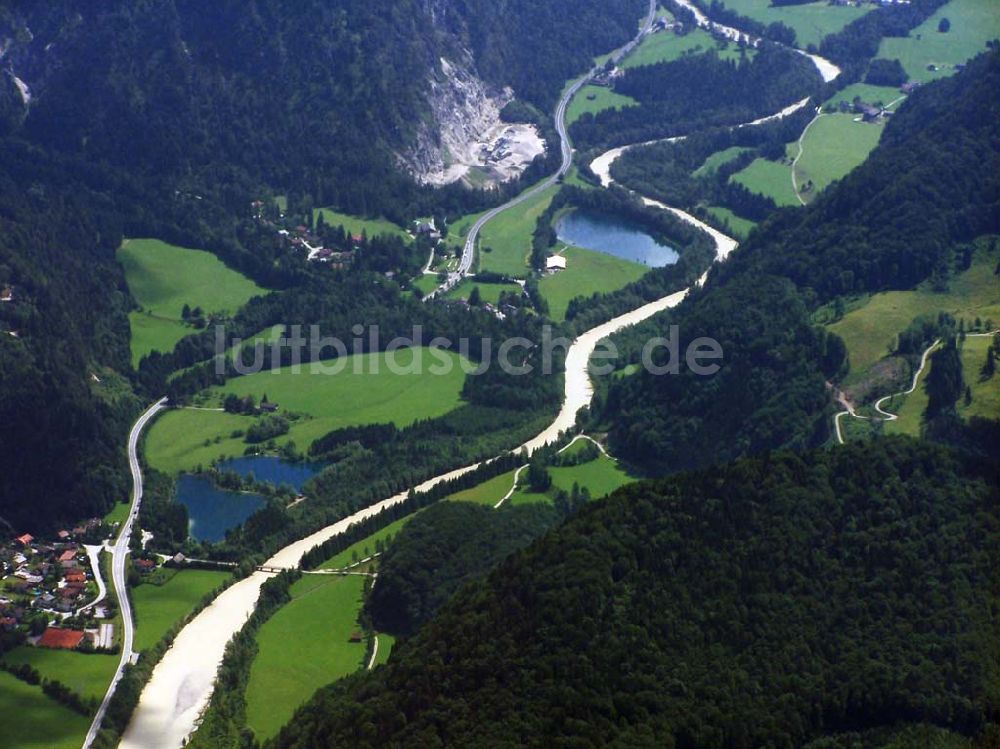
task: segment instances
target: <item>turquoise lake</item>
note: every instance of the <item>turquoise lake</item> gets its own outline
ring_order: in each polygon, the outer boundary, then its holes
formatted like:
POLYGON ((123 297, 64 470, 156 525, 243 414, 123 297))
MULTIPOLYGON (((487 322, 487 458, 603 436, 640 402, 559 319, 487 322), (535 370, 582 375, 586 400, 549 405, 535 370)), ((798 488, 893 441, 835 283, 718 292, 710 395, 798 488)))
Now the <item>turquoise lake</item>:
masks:
POLYGON ((189 518, 189 533, 196 540, 213 542, 223 540, 227 531, 242 524, 248 518, 265 504, 265 498, 258 494, 227 491, 217 487, 209 480, 200 476, 183 474, 176 481, 176 500, 187 507, 189 518))
POLYGON ((275 456, 247 456, 219 462, 218 468, 223 471, 232 471, 246 479, 252 473, 256 480, 263 482, 268 482, 276 486, 289 485, 297 491, 301 490, 304 483, 324 469, 326 464, 311 462, 300 462, 292 463, 275 456))
POLYGON ((639 226, 618 218, 582 210, 574 210, 561 218, 556 225, 556 233, 559 240, 568 244, 609 254, 651 267, 659 267, 673 264, 678 260, 678 254, 673 248, 659 243, 639 226))

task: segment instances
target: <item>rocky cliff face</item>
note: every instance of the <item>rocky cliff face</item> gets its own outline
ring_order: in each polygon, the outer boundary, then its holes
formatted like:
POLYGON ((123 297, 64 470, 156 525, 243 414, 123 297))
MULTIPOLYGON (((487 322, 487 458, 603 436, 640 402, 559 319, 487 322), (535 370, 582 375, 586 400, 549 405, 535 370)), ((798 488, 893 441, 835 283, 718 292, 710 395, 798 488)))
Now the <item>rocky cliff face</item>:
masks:
POLYGON ((545 147, 532 126, 525 125, 511 126, 501 120, 500 111, 514 97, 511 88, 498 89, 483 82, 475 72, 469 54, 464 54, 461 63, 441 58, 438 69, 431 76, 428 87, 429 106, 433 119, 423 123, 412 146, 400 157, 404 166, 419 182, 442 185, 461 180, 474 184, 493 183, 516 177, 545 147))

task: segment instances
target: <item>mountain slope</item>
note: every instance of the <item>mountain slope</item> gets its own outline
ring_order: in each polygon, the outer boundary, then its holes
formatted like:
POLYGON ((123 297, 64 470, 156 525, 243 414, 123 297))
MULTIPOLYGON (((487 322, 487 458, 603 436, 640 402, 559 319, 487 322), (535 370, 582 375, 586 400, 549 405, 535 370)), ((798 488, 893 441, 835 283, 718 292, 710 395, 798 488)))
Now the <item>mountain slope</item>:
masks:
POLYGON ((465 587, 415 638, 399 645, 385 668, 324 690, 283 730, 275 747, 530 746, 714 747, 799 746, 825 735, 925 722, 972 736, 998 714, 996 621, 998 490, 941 449, 905 439, 801 455, 779 454, 622 489, 501 565, 488 580, 465 587))
POLYGON ((663 335, 669 323, 680 326, 681 349, 698 336, 713 336, 723 347, 722 371, 711 377, 700 377, 682 367, 680 374, 662 377, 643 371, 610 383, 602 414, 611 425, 611 446, 622 456, 655 473, 700 467, 768 449, 821 445, 830 435, 829 398, 823 379, 834 379, 846 362, 843 342, 813 327, 809 314, 818 304, 842 294, 912 287, 941 265, 951 265, 956 246, 977 236, 1000 228, 1000 54, 995 50, 978 57, 958 76, 923 87, 886 126, 883 140, 865 163, 804 208, 784 209, 762 224, 730 258, 711 273, 708 283, 680 306, 642 329, 642 334, 663 335))

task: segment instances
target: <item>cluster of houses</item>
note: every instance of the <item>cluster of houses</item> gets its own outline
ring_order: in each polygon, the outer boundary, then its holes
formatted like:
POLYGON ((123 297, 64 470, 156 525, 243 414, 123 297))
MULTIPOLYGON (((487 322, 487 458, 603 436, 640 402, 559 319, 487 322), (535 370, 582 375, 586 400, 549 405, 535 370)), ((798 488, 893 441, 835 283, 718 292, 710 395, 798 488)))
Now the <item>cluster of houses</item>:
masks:
MULTIPOLYGON (((0 549, 0 629, 8 632, 19 630, 28 632, 30 620, 37 621, 39 611, 50 621, 59 621, 85 613, 96 619, 106 618, 109 611, 97 601, 98 590, 87 552, 82 543, 101 528, 101 520, 94 518, 72 529, 59 530, 54 540, 41 541, 28 534, 17 536, 0 549)), ((95 647, 110 647, 113 638, 110 623, 89 631, 49 626, 40 634, 28 639, 41 647, 75 648, 86 642, 95 647)))

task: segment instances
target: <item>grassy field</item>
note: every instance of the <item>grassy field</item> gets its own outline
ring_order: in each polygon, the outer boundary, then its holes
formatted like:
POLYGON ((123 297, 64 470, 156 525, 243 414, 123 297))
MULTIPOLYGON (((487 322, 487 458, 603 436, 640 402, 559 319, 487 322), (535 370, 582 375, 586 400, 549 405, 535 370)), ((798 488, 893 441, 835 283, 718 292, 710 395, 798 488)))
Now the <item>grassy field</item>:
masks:
POLYGON ((5 672, 0 672, 0 717, 3 727, 3 746, 9 749, 80 749, 90 725, 90 719, 67 708, 46 696, 39 686, 28 685, 5 672))
POLYGON ((733 146, 711 154, 691 175, 697 177, 713 174, 718 168, 750 149, 745 147, 733 146))
POLYGON ((343 226, 348 233, 353 234, 365 233, 369 238, 382 234, 388 234, 398 236, 409 241, 410 237, 404 228, 384 218, 368 219, 339 212, 329 208, 316 208, 314 212, 314 220, 322 213, 325 223, 330 226, 343 226))
POLYGON ((142 310, 130 314, 133 362, 152 350, 169 351, 179 339, 195 331, 182 323, 181 313, 184 304, 201 308, 207 313, 234 312, 253 296, 265 292, 250 280, 226 266, 214 255, 205 251, 178 247, 155 239, 127 239, 118 253, 130 291, 142 310))
MULTIPOLYGON (((960 344, 964 380, 971 390, 973 400, 967 407, 962 397, 957 403, 959 415, 967 419, 975 416, 992 419, 1000 419, 1000 375, 994 375, 990 380, 981 380, 980 373, 988 349, 992 342, 992 337, 976 336, 967 338, 960 344)), ((914 393, 891 399, 882 405, 884 409, 897 414, 898 419, 884 424, 886 434, 920 435, 928 400, 925 390, 926 377, 930 369, 929 365, 923 372, 914 393)))
POLYGON ((502 284, 486 283, 477 283, 474 277, 461 282, 444 295, 446 299, 468 299, 474 287, 479 287, 481 300, 497 305, 502 292, 514 293, 520 295, 523 291, 520 285, 513 283, 502 284))
POLYGON ((58 680, 84 697, 102 698, 105 693, 117 667, 119 656, 115 654, 93 653, 88 654, 74 651, 56 650, 23 645, 3 655, 2 659, 12 666, 28 664, 37 669, 43 678, 58 680))
MULTIPOLYGON (((421 348, 423 363, 420 374, 395 374, 388 369, 389 354, 369 354, 347 357, 343 371, 334 375, 315 372, 306 364, 298 375, 289 367, 231 379, 224 386, 207 391, 206 406, 217 407, 223 394, 252 395, 259 401, 264 394, 280 405, 279 413, 291 411, 305 415, 291 423, 290 433, 276 439, 278 446, 293 440, 300 449, 305 449, 312 441, 336 428, 372 423, 393 423, 402 428, 419 419, 439 417, 458 406, 465 376, 457 354, 442 352, 453 365, 447 374, 435 374, 437 359, 421 348), (372 371, 377 361, 377 373, 372 371)), ((171 411, 159 417, 150 430, 146 440, 146 456, 153 467, 171 474, 195 469, 199 465, 207 466, 218 458, 242 455, 246 445, 241 436, 232 436, 235 431, 246 430, 257 418, 207 410, 182 409, 171 411)), ((407 366, 415 355, 404 350, 396 353, 395 360, 400 366, 407 366)))
MULTIPOLYGON (((552 467, 548 469, 552 479, 553 487, 571 493, 574 484, 587 488, 592 498, 597 499, 607 495, 625 484, 635 480, 611 458, 603 454, 595 459, 579 465, 563 467, 552 467)), ((514 505, 542 501, 551 501, 547 495, 532 493, 525 487, 515 491, 510 500, 514 505)))
POLYGON ((796 177, 800 190, 807 181, 812 181, 813 188, 810 194, 814 195, 836 180, 840 179, 862 163, 877 145, 883 130, 883 124, 854 122, 854 114, 837 114, 820 116, 812 123, 802 142, 802 154, 795 166, 796 177))
MULTIPOLYGON (((637 49, 622 62, 621 68, 631 68, 675 60, 686 54, 697 54, 713 50, 717 50, 723 59, 737 59, 741 52, 735 44, 727 44, 721 48, 709 33, 701 29, 695 29, 680 37, 671 31, 662 31, 645 37, 637 49)), ((747 51, 752 54, 752 50, 747 51)))
POLYGON ((104 517, 103 522, 107 524, 119 523, 124 521, 128 514, 130 503, 128 502, 115 502, 111 509, 104 517))
POLYGON ((439 282, 436 275, 420 275, 413 281, 413 285, 420 289, 425 295, 434 290, 439 284, 439 282))
POLYGON ((378 651, 374 662, 373 667, 383 664, 388 660, 395 643, 395 638, 391 635, 383 633, 378 633, 378 651))
POLYGON ((829 328, 844 340, 850 356, 852 374, 859 374, 886 355, 895 342, 897 334, 905 329, 911 321, 920 315, 947 312, 970 323, 978 316, 984 320, 991 319, 1000 324, 1000 286, 994 273, 999 254, 987 252, 981 241, 971 267, 951 280, 948 293, 933 292, 926 283, 914 290, 883 292, 866 299, 829 328))
POLYGON ((593 293, 614 291, 640 278, 649 271, 648 267, 605 253, 577 247, 567 247, 562 253, 567 259, 567 269, 543 276, 539 283, 539 288, 549 305, 550 317, 560 322, 564 319, 570 300, 578 296, 589 296, 593 293))
POLYGON ((528 273, 528 260, 531 250, 532 237, 538 217, 547 209, 559 187, 554 185, 516 206, 500 214, 484 226, 479 237, 479 265, 482 270, 491 271, 515 277, 526 277, 528 273), (487 252, 487 247, 493 251, 487 252))
POLYGON ((725 0, 726 7, 740 14, 767 24, 779 21, 795 30, 798 46, 803 49, 810 44, 818 45, 824 36, 838 31, 852 21, 870 11, 873 6, 867 5, 861 8, 849 6, 835 6, 823 1, 801 5, 772 7, 769 0, 725 0))
POLYGON ((568 107, 566 116, 568 124, 571 124, 587 113, 593 114, 608 109, 635 106, 639 103, 630 97, 619 94, 604 86, 588 85, 582 88, 573 99, 568 107))
POLYGON ((362 604, 364 577, 357 576, 306 575, 292 586, 292 600, 275 613, 261 628, 257 637, 259 650, 252 666, 246 691, 247 723, 260 741, 272 737, 290 720, 295 710, 312 696, 315 690, 362 667, 365 654, 365 643, 348 643, 351 633, 358 630, 357 619, 362 604))
POLYGON ((497 476, 471 488, 463 490, 449 496, 447 500, 471 502, 492 507, 513 487, 515 470, 497 476))
POLYGON ((963 418, 979 417, 1000 420, 1000 374, 994 374, 993 378, 983 379, 981 371, 994 338, 987 336, 966 337, 962 345, 961 354, 964 380, 971 390, 972 401, 967 407, 963 399, 959 399, 958 408, 959 413, 963 418))
POLYGON ((893 112, 901 103, 902 94, 897 88, 885 86, 878 86, 862 83, 855 83, 849 85, 824 102, 824 106, 838 106, 842 101, 852 105, 855 98, 859 97, 865 103, 885 106, 893 104, 889 109, 893 112))
POLYGON ((132 598, 136 614, 135 650, 139 651, 152 646, 176 623, 182 620, 205 595, 226 581, 230 576, 228 572, 208 570, 182 570, 162 585, 142 584, 132 590, 132 598))
MULTIPOLYGON (((602 497, 634 479, 610 457, 601 455, 595 459, 576 466, 552 467, 548 469, 553 481, 553 487, 570 492, 575 482, 589 490, 593 498, 602 497)), ((509 491, 513 483, 515 471, 511 471, 488 480, 474 487, 450 495, 447 499, 453 501, 464 501, 493 506, 509 491)), ((552 500, 548 495, 532 493, 523 484, 525 475, 522 471, 522 484, 511 496, 510 501, 515 504, 552 500)), ((581 440, 568 449, 570 453, 583 449, 586 443, 581 440)))
POLYGON ((369 536, 353 544, 344 550, 334 555, 318 567, 322 569, 343 569, 353 562, 367 557, 376 551, 376 541, 382 542, 391 541, 414 515, 409 515, 393 522, 369 536))
POLYGON ((956 70, 955 66, 985 50, 985 42, 1000 37, 1000 14, 995 0, 951 0, 915 29, 905 38, 886 38, 882 40, 878 54, 878 58, 899 59, 912 80, 927 81, 953 74, 956 70), (942 18, 948 18, 952 27, 946 34, 938 32, 938 24, 942 18), (935 71, 928 70, 929 64, 938 67, 935 71))
POLYGON ((718 220, 727 222, 729 226, 731 236, 737 239, 742 240, 746 239, 752 229, 756 226, 756 222, 740 217, 727 208, 719 206, 708 206, 706 210, 718 220))
POLYGON ((772 198, 778 206, 795 206, 800 205, 792 186, 790 165, 786 163, 780 163, 764 159, 759 157, 741 171, 733 175, 730 179, 742 184, 752 191, 772 198))

